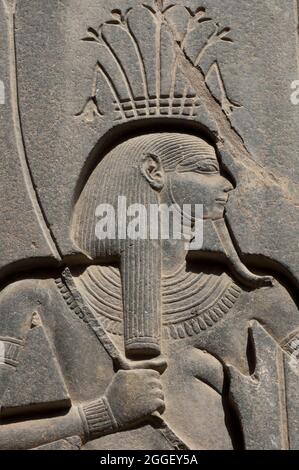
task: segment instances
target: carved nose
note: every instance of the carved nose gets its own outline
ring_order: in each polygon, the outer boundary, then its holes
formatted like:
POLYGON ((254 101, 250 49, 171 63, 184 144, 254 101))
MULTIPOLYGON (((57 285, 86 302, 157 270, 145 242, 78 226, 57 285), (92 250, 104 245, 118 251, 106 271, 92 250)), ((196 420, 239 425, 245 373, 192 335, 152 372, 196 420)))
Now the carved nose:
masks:
POLYGON ((233 190, 234 188, 233 186, 229 180, 223 177, 223 190, 228 193, 229 192, 233 190))

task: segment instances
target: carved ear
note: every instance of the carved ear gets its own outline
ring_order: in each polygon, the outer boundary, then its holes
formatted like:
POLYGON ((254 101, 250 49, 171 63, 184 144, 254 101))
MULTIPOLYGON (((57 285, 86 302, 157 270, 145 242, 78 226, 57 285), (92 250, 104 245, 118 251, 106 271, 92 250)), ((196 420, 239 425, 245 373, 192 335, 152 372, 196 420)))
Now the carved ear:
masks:
POLYGON ((146 154, 142 160, 141 167, 141 171, 143 175, 149 183, 153 189, 158 190, 156 191, 161 191, 164 185, 165 179, 164 171, 162 165, 160 158, 158 156, 151 154, 146 154))

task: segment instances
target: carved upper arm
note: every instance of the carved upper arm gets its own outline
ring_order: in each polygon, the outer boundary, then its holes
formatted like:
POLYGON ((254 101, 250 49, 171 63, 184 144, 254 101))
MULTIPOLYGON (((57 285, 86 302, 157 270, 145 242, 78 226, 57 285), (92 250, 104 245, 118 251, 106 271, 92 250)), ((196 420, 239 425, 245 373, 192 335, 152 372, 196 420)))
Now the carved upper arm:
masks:
POLYGON ((18 357, 28 331, 31 325, 31 320, 39 305, 38 292, 38 281, 19 281, 9 285, 0 293, 0 347, 1 362, 9 366, 16 366, 18 363, 18 357))
POLYGON ((255 297, 255 303, 254 308, 256 315, 254 316, 263 323, 269 332, 281 345, 285 345, 286 341, 292 336, 298 334, 299 336, 299 313, 297 305, 286 288, 275 279, 273 287, 259 289, 255 297))

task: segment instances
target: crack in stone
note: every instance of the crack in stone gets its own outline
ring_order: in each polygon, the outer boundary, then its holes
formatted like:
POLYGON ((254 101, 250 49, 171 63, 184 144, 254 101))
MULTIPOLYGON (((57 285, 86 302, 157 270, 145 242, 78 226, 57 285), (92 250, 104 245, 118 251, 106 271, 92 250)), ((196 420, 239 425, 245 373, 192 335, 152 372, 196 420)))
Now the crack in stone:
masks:
POLYGON ((207 109, 217 123, 219 130, 219 144, 223 146, 231 154, 233 159, 236 160, 238 165, 242 164, 250 170, 254 172, 257 177, 266 184, 268 179, 268 184, 278 186, 282 196, 294 204, 298 202, 288 190, 282 178, 271 172, 259 162, 256 161, 246 147, 243 139, 223 111, 221 106, 211 93, 205 82, 204 76, 200 68, 195 67, 184 51, 177 45, 177 52, 181 68, 187 78, 203 101, 207 109))

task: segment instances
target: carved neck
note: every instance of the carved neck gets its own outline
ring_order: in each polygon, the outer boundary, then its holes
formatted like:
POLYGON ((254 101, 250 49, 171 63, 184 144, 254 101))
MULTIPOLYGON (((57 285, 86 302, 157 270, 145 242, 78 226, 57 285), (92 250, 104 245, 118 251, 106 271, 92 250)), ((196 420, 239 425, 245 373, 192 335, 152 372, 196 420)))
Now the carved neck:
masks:
POLYGON ((185 242, 180 240, 162 240, 162 254, 163 252, 162 261, 162 270, 163 274, 170 275, 168 274, 173 274, 178 271, 181 267, 186 265, 186 258, 187 252, 185 249, 185 242))

